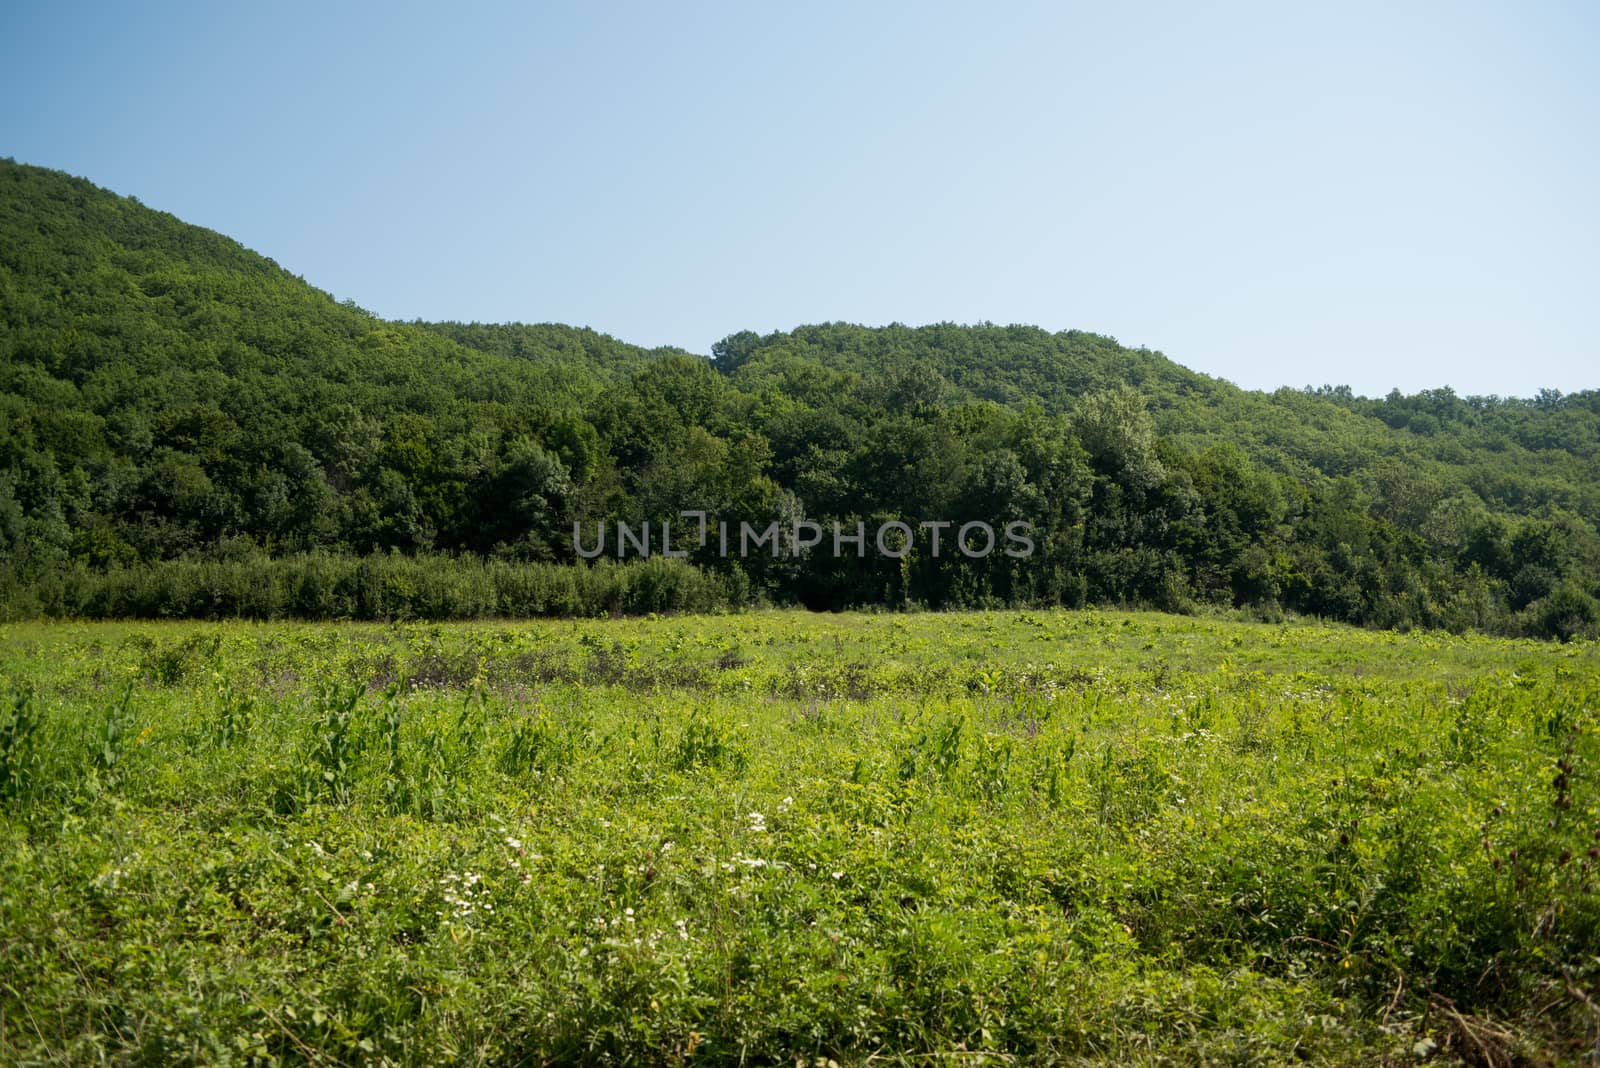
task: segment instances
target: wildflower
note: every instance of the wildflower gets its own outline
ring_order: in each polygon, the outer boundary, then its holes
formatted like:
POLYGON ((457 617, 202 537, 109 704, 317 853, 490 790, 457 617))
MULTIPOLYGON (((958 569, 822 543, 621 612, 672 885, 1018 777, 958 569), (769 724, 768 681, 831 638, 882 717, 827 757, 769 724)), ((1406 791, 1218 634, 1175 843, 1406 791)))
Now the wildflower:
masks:
POLYGON ((488 898, 488 889, 479 886, 481 875, 469 871, 461 874, 448 873, 440 878, 444 902, 450 907, 456 919, 470 919, 476 911, 491 913, 495 910, 492 903, 488 898))
POLYGON ((752 811, 748 814, 751 830, 758 833, 766 831, 765 817, 760 812, 752 811))

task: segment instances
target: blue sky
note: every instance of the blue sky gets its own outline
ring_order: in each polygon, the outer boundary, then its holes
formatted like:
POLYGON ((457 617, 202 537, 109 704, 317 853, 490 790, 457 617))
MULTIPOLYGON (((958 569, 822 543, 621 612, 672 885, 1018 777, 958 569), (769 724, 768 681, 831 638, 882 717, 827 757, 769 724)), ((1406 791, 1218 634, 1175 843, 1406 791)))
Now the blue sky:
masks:
POLYGON ((1022 322, 1103 332, 1252 388, 1344 382, 1367 394, 1450 385, 1467 394, 1600 387, 1600 4, 1087 4, 461 4, 93 4, 10 2, 0 7, 0 155, 68 171, 234 237, 324 289, 391 318, 574 322, 632 341, 705 351, 724 334, 817 322, 1022 322))

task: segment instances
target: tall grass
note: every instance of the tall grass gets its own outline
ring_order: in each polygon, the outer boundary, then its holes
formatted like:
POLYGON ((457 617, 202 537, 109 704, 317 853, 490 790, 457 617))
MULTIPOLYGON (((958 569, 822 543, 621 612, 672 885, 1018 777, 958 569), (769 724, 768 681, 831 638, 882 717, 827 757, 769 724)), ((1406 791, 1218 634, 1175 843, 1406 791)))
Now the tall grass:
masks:
POLYGON ((486 560, 473 557, 377 555, 365 557, 309 554, 278 559, 176 560, 105 571, 74 568, 47 575, 33 585, 6 588, 0 618, 338 620, 466 620, 496 618, 585 617, 716 611, 745 606, 750 598, 747 586, 675 560, 603 561, 592 566, 486 560))
POLYGON ((448 625, 22 624, 0 630, 0 1063, 1279 1064, 1588 1064, 1600 1024, 1600 648, 1086 612, 880 617, 761 612, 738 616, 448 625))

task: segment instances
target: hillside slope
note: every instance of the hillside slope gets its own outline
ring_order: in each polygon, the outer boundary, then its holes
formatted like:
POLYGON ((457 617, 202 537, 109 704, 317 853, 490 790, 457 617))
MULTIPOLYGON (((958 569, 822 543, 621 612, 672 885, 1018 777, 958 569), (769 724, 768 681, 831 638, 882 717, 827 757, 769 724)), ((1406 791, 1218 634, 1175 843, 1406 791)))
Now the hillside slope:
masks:
POLYGON ((989 325, 877 329, 829 323, 772 335, 730 334, 708 358, 633 346, 594 331, 554 325, 387 322, 331 297, 235 242, 58 172, 0 161, 0 577, 14 605, 75 607, 51 582, 181 559, 267 560, 297 553, 461 552, 518 560, 574 561, 572 524, 675 520, 682 509, 702 509, 734 525, 809 518, 848 529, 902 519, 919 533, 903 560, 872 553, 726 559, 710 545, 692 547, 692 563, 724 577, 741 596, 832 607, 853 604, 1137 603, 1184 610, 1206 605, 1297 611, 1377 625, 1432 625, 1570 635, 1594 628, 1600 569, 1600 394, 1513 400, 1457 398, 1447 390, 1371 401, 1340 390, 1249 392, 1098 335, 989 325), (1030 523, 1038 550, 1026 558, 936 553, 923 521, 1030 523))
POLYGON ((1504 510, 1528 514, 1547 507, 1570 508, 1600 523, 1600 390, 1564 396, 1547 391, 1534 398, 1460 397, 1448 388, 1371 400, 1334 387, 1260 393, 1186 369, 1159 353, 1122 347, 1112 339, 1080 331, 1049 332, 1030 326, 892 326, 875 330, 847 324, 822 324, 762 337, 745 331, 718 344, 717 365, 747 389, 782 380, 784 368, 802 360, 859 375, 887 366, 922 364, 946 380, 954 397, 987 400, 1014 406, 1035 400, 1049 412, 1068 412, 1083 394, 1126 384, 1137 389, 1147 403, 1159 432, 1192 450, 1229 443, 1276 470, 1301 477, 1359 475, 1375 490, 1379 472, 1397 460, 1435 480, 1445 492, 1468 491, 1504 510))

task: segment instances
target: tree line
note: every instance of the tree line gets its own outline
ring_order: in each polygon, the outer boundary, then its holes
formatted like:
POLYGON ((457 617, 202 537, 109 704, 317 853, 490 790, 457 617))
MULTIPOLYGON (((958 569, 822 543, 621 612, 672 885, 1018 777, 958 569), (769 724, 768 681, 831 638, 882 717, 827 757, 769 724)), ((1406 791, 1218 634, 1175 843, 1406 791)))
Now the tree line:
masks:
POLYGON ((1139 605, 1174 611, 1234 609, 1273 619, 1286 611, 1380 627, 1430 627, 1558 637, 1592 634, 1600 617, 1600 393, 1464 399, 1445 389, 1369 400, 1340 387, 1251 393, 1098 335, 989 325, 877 328, 825 323, 776 334, 730 334, 706 356, 632 346, 591 330, 549 325, 388 322, 332 297, 234 242, 63 174, 0 162, 0 590, 10 614, 454 615, 687 609, 753 603, 850 606, 1139 605), (730 522, 877 529, 888 523, 1027 523, 1031 554, 933 555, 919 538, 904 553, 727 555, 695 540, 641 582, 687 594, 629 598, 623 565, 570 596, 500 598, 494 584, 596 568, 574 552, 574 524, 681 524, 688 509, 730 522), (408 576, 407 559, 478 592, 383 599, 352 575, 408 576), (203 574, 233 593, 194 593, 203 574))

